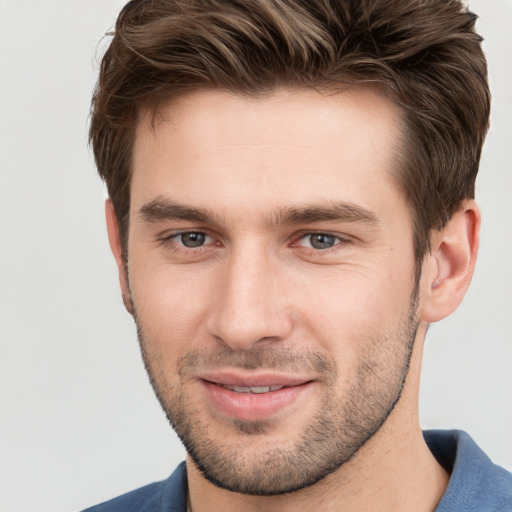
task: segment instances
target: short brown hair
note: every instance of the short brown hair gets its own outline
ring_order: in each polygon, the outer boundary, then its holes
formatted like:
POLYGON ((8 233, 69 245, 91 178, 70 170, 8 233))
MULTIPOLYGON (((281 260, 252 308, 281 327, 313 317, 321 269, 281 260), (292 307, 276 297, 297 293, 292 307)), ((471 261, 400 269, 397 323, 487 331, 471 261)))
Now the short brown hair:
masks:
POLYGON ((459 0, 132 0, 122 10, 117 20, 111 43, 104 56, 92 104, 90 138, 99 174, 105 181, 118 218, 123 249, 126 258, 130 197, 131 156, 140 111, 148 109, 154 111, 161 103, 181 93, 199 89, 223 89, 247 95, 262 95, 284 86, 313 87, 329 91, 344 84, 371 83, 393 99, 404 111, 405 136, 401 166, 397 177, 412 210, 415 256, 418 263, 429 250, 430 232, 444 224, 466 199, 473 198, 482 145, 487 131, 490 106, 486 62, 474 27, 476 16, 465 8, 459 0))

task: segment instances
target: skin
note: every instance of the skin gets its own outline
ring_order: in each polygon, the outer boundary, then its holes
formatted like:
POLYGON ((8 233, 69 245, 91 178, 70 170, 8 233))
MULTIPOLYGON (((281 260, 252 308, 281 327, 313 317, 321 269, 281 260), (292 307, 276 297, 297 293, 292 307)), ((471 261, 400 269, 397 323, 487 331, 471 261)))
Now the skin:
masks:
POLYGON ((467 202, 442 231, 433 234, 432 252, 423 261, 421 282, 416 287, 410 210, 392 174, 399 164, 401 113, 391 102, 369 89, 351 89, 331 97, 309 90, 282 90, 255 100, 219 91, 197 92, 163 106, 156 117, 144 116, 137 130, 132 176, 128 261, 122 260, 116 221, 111 204, 107 201, 107 220, 110 242, 118 264, 125 305, 136 318, 145 363, 160 401, 181 435, 195 440, 197 452, 187 459, 190 503, 193 510, 340 510, 433 510, 444 492, 448 477, 423 443, 418 417, 418 394, 422 347, 428 323, 446 317, 459 305, 471 278, 478 244, 479 212, 474 202, 467 202), (233 492, 235 476, 244 483, 255 474, 268 485, 295 477, 308 459, 294 459, 292 475, 284 475, 286 466, 277 456, 283 452, 299 457, 308 449, 302 441, 321 417, 332 420, 324 442, 309 447, 313 455, 324 450, 318 460, 345 450, 345 459, 317 482, 302 476, 303 488, 292 493, 267 496, 246 495, 248 488, 233 492), (242 406, 239 413, 227 412, 212 402, 205 380, 223 380, 228 375, 251 385, 252 380, 295 379, 300 383, 298 395, 271 414, 242 406), (210 481, 197 466, 210 452, 221 456, 210 460, 210 481), (205 234, 196 247, 184 247, 198 235, 181 235, 192 232, 205 234), (328 247, 312 248, 320 240, 328 247))

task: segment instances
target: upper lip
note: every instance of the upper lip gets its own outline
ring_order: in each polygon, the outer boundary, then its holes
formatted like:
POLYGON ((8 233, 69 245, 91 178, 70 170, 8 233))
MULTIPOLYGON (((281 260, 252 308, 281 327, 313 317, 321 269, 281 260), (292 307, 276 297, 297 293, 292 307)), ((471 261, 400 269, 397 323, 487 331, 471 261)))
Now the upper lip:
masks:
POLYGON ((237 372, 223 371, 205 372, 198 376, 200 379, 220 385, 239 387, 256 387, 277 386, 290 387, 304 384, 314 379, 301 376, 296 376, 274 373, 268 373, 246 374, 237 372))

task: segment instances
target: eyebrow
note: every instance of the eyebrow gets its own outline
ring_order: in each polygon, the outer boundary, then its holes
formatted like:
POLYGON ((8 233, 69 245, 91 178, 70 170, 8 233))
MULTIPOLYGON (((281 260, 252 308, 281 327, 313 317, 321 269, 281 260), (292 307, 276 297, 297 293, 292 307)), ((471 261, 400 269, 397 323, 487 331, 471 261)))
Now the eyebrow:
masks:
POLYGON ((171 199, 160 196, 141 206, 139 211, 139 215, 143 221, 150 222, 157 222, 163 220, 184 220, 202 223, 221 223, 221 219, 206 209, 187 206, 179 203, 171 199))
POLYGON ((370 210, 359 205, 347 202, 323 202, 319 205, 308 205, 300 207, 291 207, 281 208, 276 212, 274 222, 277 224, 297 224, 330 221, 346 222, 350 223, 355 222, 362 222, 371 225, 378 226, 380 223, 378 217, 370 210))
MULTIPOLYGON (((303 205, 279 208, 273 214, 270 220, 269 225, 285 225, 302 224, 333 221, 353 223, 360 222, 377 227, 380 223, 378 218, 371 210, 349 202, 328 202, 323 201, 319 204, 303 205)), ((199 208, 181 204, 169 198, 160 196, 144 204, 139 211, 139 215, 144 222, 156 222, 164 220, 183 220, 207 224, 223 225, 223 219, 215 213, 203 208, 199 208)))

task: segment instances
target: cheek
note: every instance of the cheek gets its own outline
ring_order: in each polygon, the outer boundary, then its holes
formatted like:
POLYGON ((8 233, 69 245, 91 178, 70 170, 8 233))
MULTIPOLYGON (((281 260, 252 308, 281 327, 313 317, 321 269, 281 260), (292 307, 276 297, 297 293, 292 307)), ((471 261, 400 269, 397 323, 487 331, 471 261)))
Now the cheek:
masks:
POLYGON ((309 281, 315 283, 314 287, 303 280, 302 293, 303 300, 296 317, 306 319, 310 329, 315 329, 319 339, 325 339, 325 344, 332 345, 328 348, 333 351, 333 341, 337 344, 334 349, 346 353, 347 350, 359 350, 360 345, 370 338, 378 338, 380 334, 391 331, 408 316, 412 286, 412 278, 405 277, 403 273, 398 271, 399 266, 387 267, 354 265, 350 268, 344 268, 309 281))
POLYGON ((204 279, 190 266, 185 271, 175 272, 171 266, 164 264, 150 266, 147 262, 143 265, 138 266, 134 260, 133 269, 130 273, 130 287, 138 321, 144 332, 146 342, 151 344, 151 348, 160 352, 167 352, 172 351, 177 353, 192 348, 195 339, 202 335, 204 327, 204 319, 210 303, 215 296, 209 281, 204 279))
POLYGON ((347 265, 340 268, 327 268, 309 275, 301 274, 302 285, 301 289, 307 309, 313 311, 322 318, 341 319, 351 318, 355 319, 375 311, 377 305, 382 303, 377 298, 381 298, 385 287, 382 274, 366 266, 347 265))
MULTIPOLYGON (((412 280, 404 276, 403 265, 380 258, 376 264, 374 258, 364 262, 361 257, 358 262, 338 266, 291 265, 284 263, 275 269, 274 291, 279 297, 276 303, 292 316, 295 329, 289 340, 293 343, 307 343, 310 348, 323 349, 342 360, 353 360, 368 341, 379 337, 382 332, 390 332, 409 310, 412 280)), ((163 261, 153 261, 144 254, 139 255, 134 250, 130 257, 130 285, 139 323, 152 350, 173 360, 189 350, 204 348, 209 339, 206 327, 209 315, 218 310, 223 291, 222 272, 214 265, 172 265, 163 261)))

